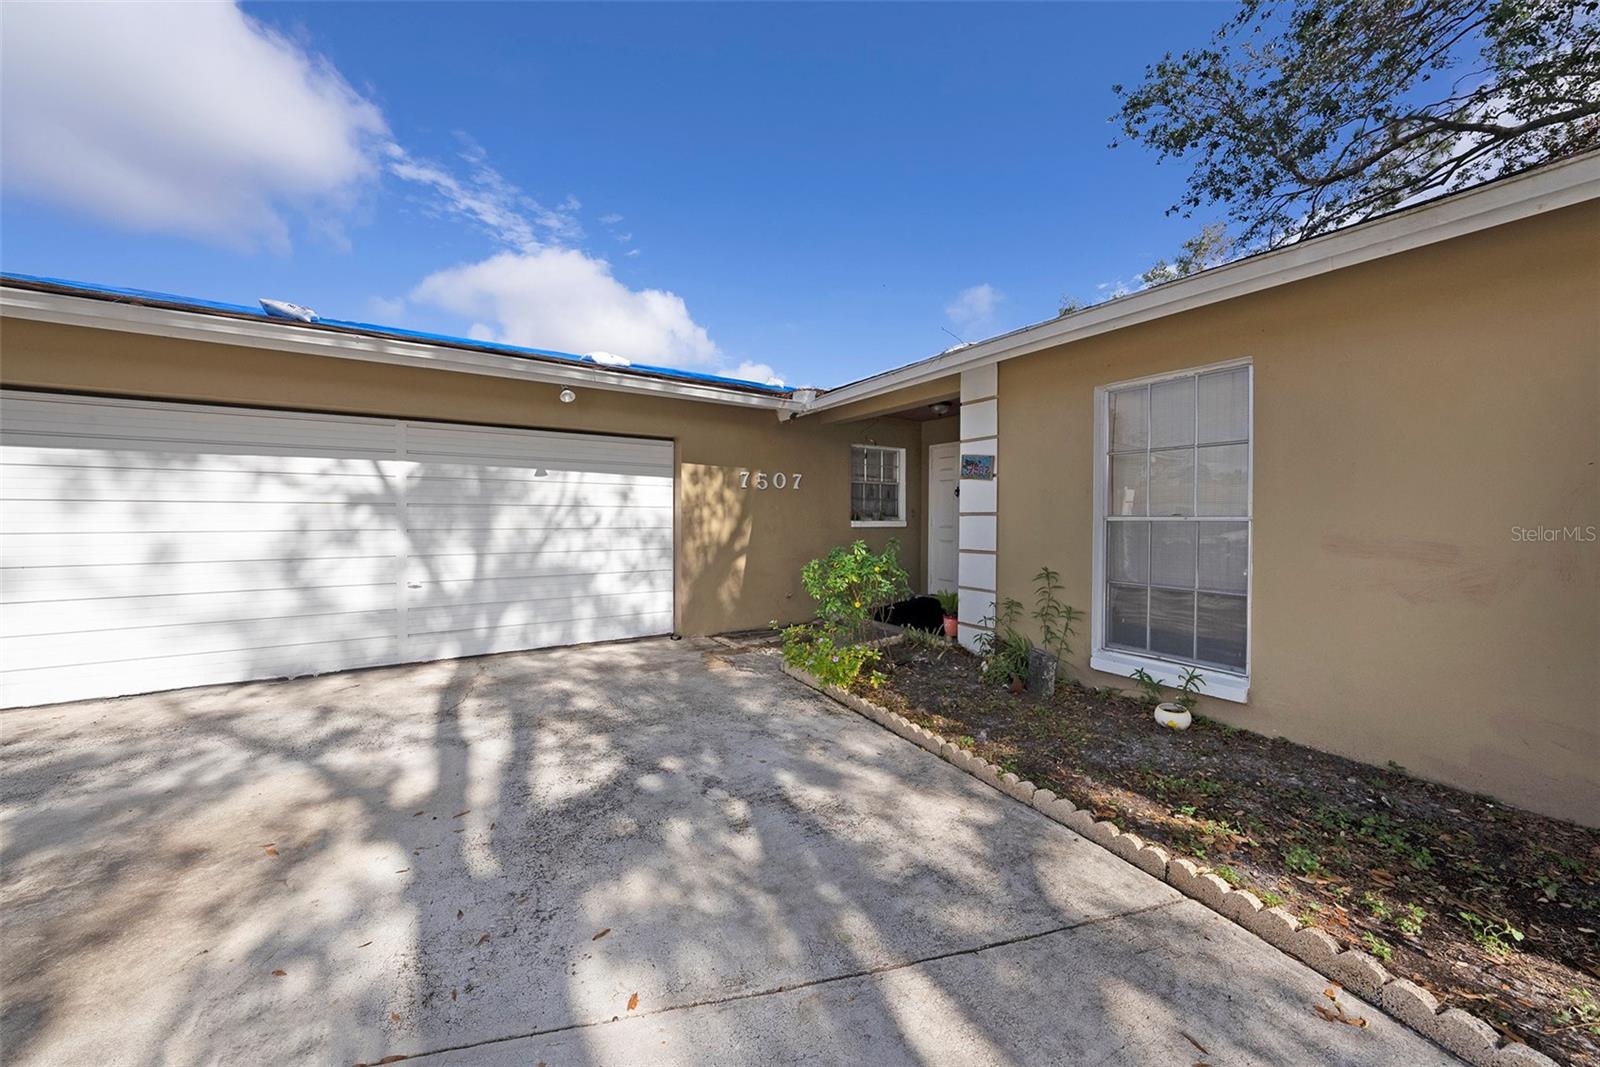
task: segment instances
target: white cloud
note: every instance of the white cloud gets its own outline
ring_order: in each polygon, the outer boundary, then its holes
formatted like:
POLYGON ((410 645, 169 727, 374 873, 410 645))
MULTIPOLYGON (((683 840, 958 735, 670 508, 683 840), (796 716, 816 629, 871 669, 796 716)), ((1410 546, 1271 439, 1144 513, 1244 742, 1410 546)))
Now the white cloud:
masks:
POLYGON ((579 239, 584 234, 576 216, 582 204, 570 194, 559 206, 550 209, 528 195, 489 164, 486 152, 468 136, 459 134, 464 146, 458 157, 467 164, 467 174, 458 176, 446 166, 435 161, 414 157, 397 145, 387 146, 387 170, 397 178, 429 188, 436 196, 435 208, 444 213, 468 220, 497 241, 521 251, 534 251, 548 242, 565 242, 579 239))
POLYGON ((718 363, 722 354, 705 329, 693 320, 681 296, 657 289, 632 290, 612 276, 610 264, 576 249, 550 247, 526 251, 500 253, 482 261, 438 271, 422 281, 410 295, 415 299, 472 320, 475 338, 575 352, 602 350, 647 363, 700 366, 718 363))
POLYGON ((782 376, 768 364, 749 361, 744 361, 733 367, 721 369, 716 372, 721 375, 769 385, 782 386, 786 384, 782 376))
POLYGON ((314 229, 339 239, 339 226, 324 213, 343 212, 377 171, 373 151, 387 130, 379 109, 354 91, 332 66, 250 18, 232 4, 37 4, 6 4, 0 59, 0 97, 5 105, 0 135, 0 178, 9 189, 93 215, 133 230, 173 232, 234 247, 288 247, 290 213, 308 215, 314 229))
POLYGON ((1002 293, 989 284, 985 283, 964 289, 946 306, 945 313, 951 322, 965 326, 974 326, 988 321, 1004 297, 1002 293))
POLYGON ((624 253, 625 256, 631 258, 640 255, 641 250, 637 248, 632 248, 624 253))
POLYGON ((603 224, 609 226, 613 226, 623 221, 625 216, 617 213, 613 212, 600 216, 599 221, 603 224))

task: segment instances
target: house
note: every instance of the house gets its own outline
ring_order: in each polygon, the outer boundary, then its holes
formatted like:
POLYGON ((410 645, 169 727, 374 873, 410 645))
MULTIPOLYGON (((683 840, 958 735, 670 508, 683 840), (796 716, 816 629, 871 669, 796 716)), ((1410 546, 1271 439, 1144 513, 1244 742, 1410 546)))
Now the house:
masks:
POLYGON ((337 321, 293 322, 244 308, 11 275, 0 285, 5 626, 0 691, 9 706, 653 634, 731 632, 807 615, 800 565, 848 539, 899 540, 906 567, 924 590, 960 587, 961 641, 973 646, 1006 598, 1031 603, 1034 573, 1049 565, 1088 619, 1071 668, 1090 685, 1120 685, 1137 668, 1170 682, 1188 665, 1202 672, 1204 714, 1379 765, 1387 763, 1561 817, 1600 825, 1600 466, 1600 156, 1588 154, 1230 264, 820 393, 337 321))

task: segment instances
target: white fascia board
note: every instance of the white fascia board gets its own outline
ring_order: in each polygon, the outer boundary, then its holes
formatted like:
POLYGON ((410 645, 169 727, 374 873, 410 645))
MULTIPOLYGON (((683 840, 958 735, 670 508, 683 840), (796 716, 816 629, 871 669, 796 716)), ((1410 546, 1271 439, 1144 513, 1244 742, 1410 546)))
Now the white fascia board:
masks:
POLYGON ((626 374, 601 368, 490 353, 343 331, 307 329, 275 322, 140 305, 24 288, 0 287, 0 316, 164 337, 505 378, 645 394, 797 413, 802 405, 788 397, 722 389, 710 384, 626 374))
POLYGON ((808 406, 807 411, 819 411, 1108 332, 1345 268, 1573 205, 1600 198, 1600 151, 1591 153, 1415 207, 1132 294, 827 391, 808 406))

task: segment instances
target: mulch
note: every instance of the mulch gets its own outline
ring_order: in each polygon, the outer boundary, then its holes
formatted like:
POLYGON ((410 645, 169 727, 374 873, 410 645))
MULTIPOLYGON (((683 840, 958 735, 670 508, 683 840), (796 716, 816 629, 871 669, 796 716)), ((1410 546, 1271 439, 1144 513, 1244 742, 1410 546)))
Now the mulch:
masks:
POLYGON ((1382 769, 1201 718, 1186 732, 1161 729, 1145 706, 1127 696, 1063 685, 1048 702, 983 682, 978 659, 955 647, 941 657, 913 645, 893 647, 881 667, 888 679, 868 696, 989 760, 1181 856, 1196 857, 1229 882, 1378 957, 1391 972, 1429 989, 1445 1006, 1458 1006, 1559 1061, 1600 1064, 1600 832, 1505 805, 1492 798, 1417 779, 1395 765, 1382 769))

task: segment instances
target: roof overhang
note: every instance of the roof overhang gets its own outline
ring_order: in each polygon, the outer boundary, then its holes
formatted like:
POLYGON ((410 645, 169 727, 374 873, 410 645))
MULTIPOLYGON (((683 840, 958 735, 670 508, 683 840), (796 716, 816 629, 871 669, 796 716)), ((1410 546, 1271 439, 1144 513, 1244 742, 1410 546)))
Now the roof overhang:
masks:
POLYGON ((1576 204, 1600 198, 1600 152, 1591 152, 1285 247, 1246 258, 857 381, 822 393, 805 411, 822 411, 980 367, 1327 273, 1576 204))
POLYGON ((8 282, 0 286, 0 315, 17 319, 361 361, 660 396, 795 413, 801 410, 801 401, 784 394, 721 386, 711 381, 685 380, 642 374, 569 360, 546 360, 454 345, 424 342, 357 331, 319 328, 293 322, 126 302, 8 282))

